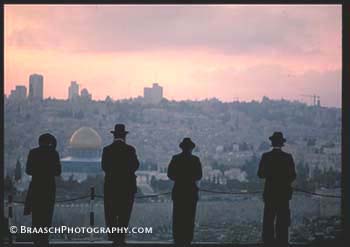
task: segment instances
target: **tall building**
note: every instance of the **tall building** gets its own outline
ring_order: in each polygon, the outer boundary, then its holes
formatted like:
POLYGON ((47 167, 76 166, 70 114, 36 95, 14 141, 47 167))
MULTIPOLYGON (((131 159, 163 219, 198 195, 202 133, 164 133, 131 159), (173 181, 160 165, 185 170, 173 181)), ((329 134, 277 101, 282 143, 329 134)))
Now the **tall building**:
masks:
POLYGON ((76 81, 71 81, 71 83, 68 90, 68 99, 70 100, 75 99, 79 97, 79 83, 78 85, 76 81))
POLYGON ((90 94, 86 88, 85 88, 81 90, 81 95, 80 95, 82 99, 91 100, 92 99, 92 95, 90 94))
POLYGON ((31 74, 29 78, 29 96, 28 94, 29 99, 37 99, 42 100, 43 98, 43 76, 38 74, 31 74))
POLYGON ((163 88, 157 83, 153 83, 152 87, 145 87, 144 90, 144 101, 147 103, 158 103, 162 100, 163 96, 163 88))
POLYGON ((26 99, 27 95, 27 88, 25 86, 19 85, 17 86, 16 86, 15 90, 11 90, 11 92, 9 98, 17 101, 21 101, 26 99))
POLYGON ((26 99, 27 95, 27 88, 25 86, 19 85, 17 86, 16 87, 16 94, 19 100, 20 99, 26 99))

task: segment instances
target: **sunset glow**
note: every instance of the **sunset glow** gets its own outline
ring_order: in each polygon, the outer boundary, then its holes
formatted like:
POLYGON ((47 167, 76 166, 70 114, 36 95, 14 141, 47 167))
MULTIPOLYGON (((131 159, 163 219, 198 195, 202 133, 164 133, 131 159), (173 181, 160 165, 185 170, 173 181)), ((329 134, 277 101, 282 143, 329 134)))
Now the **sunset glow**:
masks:
POLYGON ((149 86, 156 81, 164 88, 164 96, 170 100, 215 98, 225 101, 230 101, 237 97, 241 100, 260 100, 264 95, 274 99, 303 100, 310 104, 310 99, 301 98, 300 94, 315 94, 321 96, 322 105, 331 106, 341 106, 341 5, 268 5, 264 6, 224 5, 95 5, 5 5, 5 93, 8 94, 17 85, 24 85, 28 87, 29 74, 38 73, 44 75, 44 96, 67 99, 69 82, 76 80, 83 88, 87 88, 92 94, 93 99, 105 99, 107 95, 117 99, 141 96, 145 86, 149 86))

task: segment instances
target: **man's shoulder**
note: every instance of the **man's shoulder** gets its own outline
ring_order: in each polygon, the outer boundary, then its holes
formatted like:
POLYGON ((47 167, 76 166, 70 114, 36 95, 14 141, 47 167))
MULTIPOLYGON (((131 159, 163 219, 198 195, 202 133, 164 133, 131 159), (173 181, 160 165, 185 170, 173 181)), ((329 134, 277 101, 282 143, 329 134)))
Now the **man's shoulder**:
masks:
POLYGON ((59 154, 56 149, 52 149, 44 148, 46 149, 39 147, 35 147, 37 148, 34 148, 29 151, 29 155, 33 156, 31 157, 35 156, 35 157, 43 155, 43 154, 53 156, 58 156, 59 154))
POLYGON ((281 155, 281 154, 285 156, 291 156, 289 157, 293 156, 289 153, 282 150, 277 150, 279 151, 274 150, 270 150, 270 151, 263 153, 262 156, 268 156, 281 155))
POLYGON ((103 151, 106 151, 112 148, 113 143, 108 145, 104 147, 103 146, 103 151))
POLYGON ((136 152, 136 151, 135 147, 129 144, 127 144, 125 143, 126 148, 130 151, 132 152, 136 152))
POLYGON ((172 156, 173 161, 174 160, 181 158, 182 154, 183 153, 179 153, 172 156))
POLYGON ((115 143, 112 143, 108 145, 103 148, 103 151, 108 151, 110 150, 124 148, 128 150, 129 151, 135 152, 137 150, 131 145, 127 144, 123 142, 117 142, 119 143, 113 142, 115 143))
POLYGON ((59 156, 59 154, 57 150, 53 149, 50 150, 52 155, 57 156, 59 156))
POLYGON ((39 151, 39 147, 34 148, 30 149, 30 151, 28 152, 34 153, 38 151, 39 151))
POLYGON ((199 157, 195 155, 191 154, 190 156, 186 155, 183 153, 179 153, 172 156, 173 161, 174 160, 177 160, 183 158, 189 159, 187 158, 189 158, 193 160, 199 161, 199 157))
POLYGON ((262 153, 262 158, 269 156, 271 156, 273 154, 273 150, 272 150, 262 153))
POLYGON ((198 156, 194 155, 192 155, 192 158, 197 161, 199 161, 200 160, 198 156))
POLYGON ((43 150, 39 147, 35 147, 37 148, 33 148, 28 152, 33 155, 34 155, 39 153, 43 150))
POLYGON ((281 151, 284 156, 288 157, 292 157, 292 154, 284 151, 281 151))

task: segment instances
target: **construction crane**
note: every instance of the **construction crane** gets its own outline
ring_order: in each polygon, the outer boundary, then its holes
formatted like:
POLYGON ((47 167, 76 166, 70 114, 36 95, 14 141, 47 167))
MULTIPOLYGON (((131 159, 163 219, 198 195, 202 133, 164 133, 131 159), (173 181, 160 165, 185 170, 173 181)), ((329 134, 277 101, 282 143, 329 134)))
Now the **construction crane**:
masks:
POLYGON ((302 95, 300 96, 307 97, 313 99, 313 105, 316 106, 320 106, 320 96, 313 94, 315 95, 302 95))

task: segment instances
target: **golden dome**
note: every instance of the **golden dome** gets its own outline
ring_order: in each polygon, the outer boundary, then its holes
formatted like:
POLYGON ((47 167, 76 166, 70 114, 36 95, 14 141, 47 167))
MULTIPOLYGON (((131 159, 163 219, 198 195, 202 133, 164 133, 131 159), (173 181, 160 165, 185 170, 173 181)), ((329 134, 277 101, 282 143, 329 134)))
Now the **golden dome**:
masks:
POLYGON ((70 147, 74 149, 100 149, 102 145, 102 140, 99 134, 93 129, 89 127, 82 127, 80 128, 74 132, 70 139, 70 147))

